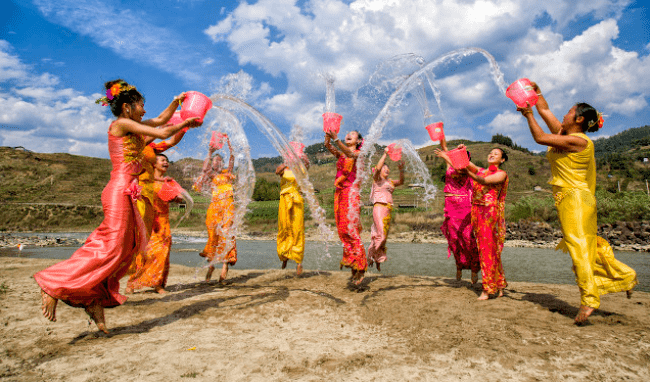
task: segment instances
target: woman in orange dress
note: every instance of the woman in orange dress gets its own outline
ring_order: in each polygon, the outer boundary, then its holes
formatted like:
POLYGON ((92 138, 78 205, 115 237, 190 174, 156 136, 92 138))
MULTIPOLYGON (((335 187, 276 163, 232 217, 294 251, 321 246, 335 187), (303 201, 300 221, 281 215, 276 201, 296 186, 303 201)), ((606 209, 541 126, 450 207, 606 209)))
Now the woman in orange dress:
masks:
POLYGON ((227 276, 229 265, 234 265, 237 261, 236 238, 229 232, 234 222, 235 207, 233 189, 233 182, 235 178, 233 173, 234 163, 234 153, 229 138, 225 135, 230 154, 228 169, 223 169, 223 158, 218 154, 214 154, 216 148, 210 145, 208 157, 204 161, 202 174, 193 187, 198 193, 205 183, 211 182, 212 199, 206 214, 206 225, 208 233, 208 240, 204 249, 199 255, 206 258, 210 263, 206 277, 206 281, 210 281, 214 268, 213 263, 215 259, 223 263, 219 282, 225 280, 227 276))
POLYGON ((508 158, 506 152, 500 148, 493 148, 489 154, 487 160, 489 165, 488 169, 479 168, 471 162, 464 171, 473 181, 473 189, 471 217, 472 225, 476 239, 481 267, 483 291, 478 300, 488 300, 490 295, 495 294, 499 297, 503 297, 503 291, 507 285, 501 259, 501 254, 504 244, 506 231, 505 220, 505 200, 509 181, 506 172, 499 168, 508 158))
POLYGON ((354 184, 356 177, 356 163, 363 140, 361 134, 357 131, 351 131, 345 137, 345 143, 339 139, 336 132, 331 130, 326 133, 324 145, 337 159, 337 171, 335 183, 334 208, 337 230, 343 245, 343 257, 340 263, 341 270, 344 266, 351 269, 353 283, 360 286, 367 268, 367 261, 364 246, 360 236, 362 228, 360 218, 360 193, 359 186, 354 184), (336 148, 331 142, 335 142, 336 148))
MULTIPOLYGON (((171 230, 169 220, 169 205, 170 201, 167 195, 160 196, 165 184, 172 181, 171 177, 163 179, 169 165, 168 157, 160 153, 156 155, 157 160, 154 166, 154 176, 156 180, 153 184, 153 202, 154 212, 152 230, 146 253, 140 256, 139 267, 130 277, 126 287, 132 291, 146 287, 150 287, 160 294, 166 293, 165 289, 170 267, 170 253, 172 242, 171 230)), ((179 202, 183 200, 178 196, 181 190, 176 190, 176 195, 171 201, 179 202)))
POLYGON ((136 201, 139 196, 137 176, 142 169, 142 153, 146 137, 165 139, 175 134, 183 128, 201 125, 195 118, 189 119, 180 124, 157 128, 169 120, 185 94, 178 95, 167 108, 156 118, 142 121, 144 114, 144 97, 132 86, 121 79, 105 83, 107 96, 96 101, 110 106, 112 112, 117 118, 108 128, 108 148, 113 168, 109 182, 102 192, 102 203, 105 218, 99 227, 90 234, 83 246, 68 259, 35 274, 34 278, 41 288, 43 316, 52 321, 56 321, 56 307, 59 299, 72 307, 83 307, 101 331, 108 333, 104 317, 104 309, 121 305, 126 299, 119 291, 119 280, 126 274, 135 252, 146 245, 146 234, 142 220, 137 210, 136 201))

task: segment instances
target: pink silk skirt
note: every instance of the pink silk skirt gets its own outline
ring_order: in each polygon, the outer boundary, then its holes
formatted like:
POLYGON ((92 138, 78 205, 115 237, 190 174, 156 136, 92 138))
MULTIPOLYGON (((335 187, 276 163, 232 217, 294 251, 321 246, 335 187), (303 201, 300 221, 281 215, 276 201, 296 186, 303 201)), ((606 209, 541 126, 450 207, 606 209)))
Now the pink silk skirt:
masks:
POLYGON ((445 204, 444 211, 445 219, 441 227, 441 230, 445 236, 448 242, 448 258, 453 254, 456 262, 457 269, 471 269, 473 273, 480 271, 480 261, 476 241, 471 222, 471 201, 469 196, 450 196, 445 196, 445 204))

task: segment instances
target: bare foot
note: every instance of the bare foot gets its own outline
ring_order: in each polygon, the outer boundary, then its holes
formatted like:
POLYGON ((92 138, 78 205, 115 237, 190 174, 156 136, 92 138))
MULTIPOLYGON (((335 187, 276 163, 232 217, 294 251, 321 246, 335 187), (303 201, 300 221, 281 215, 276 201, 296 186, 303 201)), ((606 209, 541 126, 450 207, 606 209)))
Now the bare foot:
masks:
POLYGON ((134 293, 134 289, 130 287, 127 286, 125 289, 125 294, 132 294, 134 293))
POLYGON ((282 263, 281 269, 285 269, 287 265, 288 260, 284 260, 282 263))
POLYGON ((299 276, 302 274, 303 270, 302 264, 297 264, 296 271, 296 275, 299 276))
POLYGON ((94 301, 91 305, 85 307, 85 311, 96 324, 99 330, 106 334, 110 334, 106 327, 105 323, 104 314, 104 309, 98 302, 94 301))
POLYGON ((478 273, 476 272, 472 272, 471 276, 471 280, 472 284, 476 284, 478 281, 478 273))
POLYGON ((228 264, 226 263, 224 263, 220 276, 219 282, 223 282, 227 277, 228 269, 228 264))
POLYGON ((52 297, 42 290, 41 289, 42 305, 42 314, 49 320, 55 322, 56 320, 56 307, 59 300, 52 297))
POLYGON ((204 258, 207 256, 206 253, 204 253, 203 251, 199 253, 200 258, 201 257, 205 257, 204 258))
POLYGON ((633 292, 632 290, 628 290, 627 292, 626 290, 626 295, 628 299, 631 299, 633 292))
POLYGON ((355 285, 358 286, 361 284, 364 279, 364 271, 357 271, 356 275, 353 282, 354 282, 355 285))
POLYGON ((504 293, 503 294, 503 289, 498 289, 498 291, 497 298, 502 297, 503 297, 504 293))
POLYGON ((462 279, 462 271, 461 269, 457 269, 456 274, 456 280, 459 281, 462 279))
POLYGON ((595 309, 587 306, 581 305, 578 312, 577 316, 575 318, 575 324, 581 324, 587 321, 588 317, 592 314, 595 309))
POLYGON ((166 294, 167 292, 164 288, 160 286, 156 286, 155 288, 154 286, 154 289, 157 293, 162 294, 166 294))
POLYGON ((381 271, 381 267, 379 262, 377 262, 376 265, 377 271, 381 271))
POLYGON ((485 291, 483 291, 481 295, 478 298, 478 300, 485 301, 483 300, 488 300, 489 298, 489 294, 485 291))
POLYGON ((208 282, 211 280, 212 274, 215 268, 212 266, 210 266, 207 272, 205 281, 208 282))

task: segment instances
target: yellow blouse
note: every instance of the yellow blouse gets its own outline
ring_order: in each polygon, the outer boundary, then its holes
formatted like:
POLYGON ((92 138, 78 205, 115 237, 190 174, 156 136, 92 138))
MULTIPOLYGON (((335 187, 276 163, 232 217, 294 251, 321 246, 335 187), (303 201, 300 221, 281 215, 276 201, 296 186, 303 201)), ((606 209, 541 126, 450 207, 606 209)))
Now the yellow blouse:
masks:
POLYGON ((571 136, 576 136, 584 139, 588 142, 586 148, 580 152, 574 153, 566 152, 550 147, 547 152, 547 157, 551 166, 552 177, 548 183, 554 186, 562 188, 574 188, 588 191, 595 196, 596 178, 596 169, 593 142, 583 133, 575 133, 571 136))
POLYGON ((227 170, 222 170, 221 172, 215 175, 212 180, 213 185, 212 192, 213 199, 220 199, 233 196, 233 188, 232 181, 234 180, 235 176, 227 170))
POLYGON ((297 182, 295 176, 292 171, 286 168, 283 173, 281 179, 281 183, 280 188, 281 186, 280 195, 290 193, 299 193, 298 183, 297 182))

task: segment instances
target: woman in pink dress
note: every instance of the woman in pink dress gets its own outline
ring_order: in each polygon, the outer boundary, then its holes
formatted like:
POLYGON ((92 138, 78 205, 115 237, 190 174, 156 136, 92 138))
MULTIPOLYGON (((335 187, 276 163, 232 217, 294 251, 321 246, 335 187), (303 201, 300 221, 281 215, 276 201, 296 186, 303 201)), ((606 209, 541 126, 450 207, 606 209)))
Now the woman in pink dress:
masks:
POLYGON ((398 165, 400 175, 399 180, 392 180, 388 178, 390 174, 390 168, 384 163, 388 154, 388 148, 386 148, 384 153, 373 170, 373 184, 371 190, 370 200, 373 205, 373 224, 371 230, 371 243, 368 252, 368 262, 369 266, 376 264, 377 270, 380 271, 380 264, 387 260, 386 249, 387 236, 390 228, 391 214, 393 206, 393 201, 392 197, 395 187, 402 185, 404 182, 404 160, 399 160, 398 165))
POLYGON ((139 196, 138 175, 142 169, 141 160, 147 137, 166 139, 186 127, 200 126, 195 117, 177 125, 155 128, 166 123, 185 96, 184 93, 174 98, 172 102, 158 117, 144 121, 144 98, 134 87, 119 79, 105 83, 107 96, 97 101, 110 106, 112 112, 117 118, 108 128, 108 148, 113 168, 109 182, 102 192, 104 219, 100 226, 88 237, 84 245, 68 259, 35 274, 34 278, 41 288, 43 315, 51 321, 56 321, 56 306, 59 299, 72 307, 83 307, 102 332, 109 333, 105 326, 104 309, 123 304, 127 298, 119 293, 119 280, 126 274, 136 250, 143 250, 146 243, 146 234, 142 219, 137 211, 136 201, 139 196))
POLYGON ((360 285, 363 280, 367 265, 365 250, 360 235, 362 228, 360 218, 360 197, 359 186, 354 184, 356 177, 356 162, 363 142, 361 134, 357 131, 352 131, 347 134, 344 142, 339 139, 336 132, 330 130, 325 136, 324 146, 337 158, 337 171, 335 183, 334 208, 336 224, 339 236, 343 244, 343 257, 340 263, 341 270, 344 266, 351 268, 352 280, 356 285, 360 285), (335 146, 330 142, 334 142, 335 146))
POLYGON ((450 159, 447 155, 447 148, 446 141, 443 137, 441 144, 441 150, 435 150, 435 154, 446 161, 447 165, 444 190, 445 197, 444 214, 444 220, 441 229, 448 242, 448 258, 453 254, 457 266, 456 280, 462 280, 462 270, 471 269, 471 280, 473 284, 477 282, 480 269, 480 262, 477 245, 471 222, 472 193, 473 181, 467 174, 454 168, 450 159))
POLYGON ((487 158, 489 165, 488 169, 479 168, 471 162, 464 172, 474 180, 473 186, 472 209, 471 213, 472 225, 478 246, 482 275, 482 285, 483 291, 478 300, 487 300, 491 294, 497 294, 497 298, 503 296, 503 291, 507 285, 501 260, 501 254, 504 244, 506 230, 505 223, 505 200, 509 181, 506 172, 499 168, 508 158, 506 152, 500 148, 493 148, 487 158))

